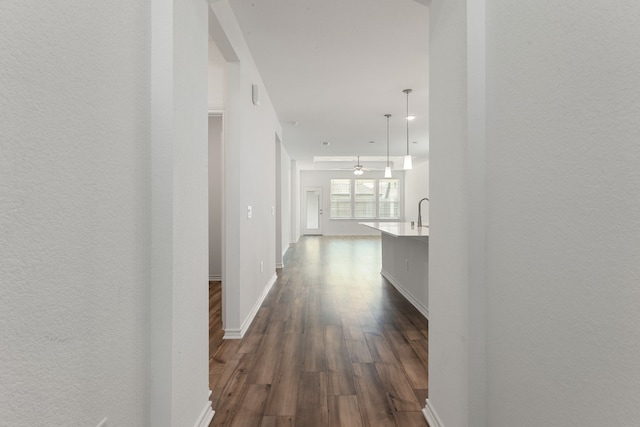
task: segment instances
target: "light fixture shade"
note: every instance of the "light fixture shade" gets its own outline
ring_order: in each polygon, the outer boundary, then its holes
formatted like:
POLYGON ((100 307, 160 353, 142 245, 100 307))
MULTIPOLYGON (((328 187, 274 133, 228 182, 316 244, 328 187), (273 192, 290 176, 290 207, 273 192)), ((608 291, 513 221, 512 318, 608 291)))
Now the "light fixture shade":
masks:
POLYGON ((407 170, 412 169, 412 159, 411 155, 408 154, 404 156, 404 164, 403 169, 407 170))
POLYGON ((363 174, 364 173, 361 169, 358 169, 354 170, 354 175, 358 175, 358 176, 363 174))
POLYGON ((390 166, 386 166, 385 169, 384 177, 387 178, 391 178, 392 176, 392 174, 390 166))

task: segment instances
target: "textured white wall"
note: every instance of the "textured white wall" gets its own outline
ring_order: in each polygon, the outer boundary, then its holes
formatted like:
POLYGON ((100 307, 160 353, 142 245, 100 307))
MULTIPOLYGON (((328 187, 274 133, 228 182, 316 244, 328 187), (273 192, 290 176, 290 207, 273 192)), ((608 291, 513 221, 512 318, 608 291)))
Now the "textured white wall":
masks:
POLYGON ((640 417, 640 327, 640 294, 638 290, 640 274, 640 144, 640 58, 637 53, 640 36, 640 3, 632 1, 608 2, 602 5, 546 1, 524 2, 488 1, 487 64, 487 241, 489 300, 488 315, 489 425, 494 426, 615 426, 637 425, 640 417))
POLYGON ((30 7, 22 1, 7 0, 0 9, 0 88, 0 236, 0 425, 13 427, 51 425, 77 427, 96 426, 105 416, 112 426, 141 426, 146 424, 146 293, 149 283, 148 254, 150 247, 148 232, 149 202, 148 166, 149 150, 149 80, 150 12, 148 2, 112 1, 103 3, 52 1, 30 7))
POLYGON ((640 339, 637 283, 640 276, 638 213, 640 209, 639 134, 640 62, 634 54, 639 34, 640 5, 629 1, 589 8, 574 3, 487 1, 486 30, 478 21, 477 3, 453 0, 433 1, 431 8, 431 194, 430 323, 430 405, 445 426, 488 425, 493 427, 550 425, 559 426, 635 425, 640 414, 636 400, 640 390, 640 339), (479 28, 486 37, 486 47, 472 36, 479 28), (486 81, 477 77, 486 59, 486 81), (483 100, 486 87, 486 120, 483 100))
POLYGON ((275 215, 271 212, 276 203, 275 178, 276 153, 274 140, 282 131, 270 100, 228 1, 220 0, 210 5, 226 37, 233 48, 239 61, 227 63, 225 73, 226 91, 224 149, 225 165, 225 199, 224 206, 225 228, 224 304, 225 310, 224 329, 238 332, 275 273, 276 245, 275 215), (260 93, 260 105, 252 104, 251 85, 258 84, 260 93), (253 214, 251 219, 247 218, 247 206, 252 206, 253 214), (260 261, 264 262, 264 271, 260 271, 260 261))

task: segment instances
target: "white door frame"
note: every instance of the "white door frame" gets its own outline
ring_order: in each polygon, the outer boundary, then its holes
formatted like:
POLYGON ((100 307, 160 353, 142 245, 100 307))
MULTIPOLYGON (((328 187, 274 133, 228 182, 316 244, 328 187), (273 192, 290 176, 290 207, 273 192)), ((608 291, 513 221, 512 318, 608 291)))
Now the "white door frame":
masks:
POLYGON ((311 187, 304 187, 302 193, 301 202, 302 222, 302 235, 323 235, 323 196, 322 187, 309 186, 311 187), (317 214, 318 218, 317 228, 307 228, 307 192, 317 192, 318 194, 317 214))

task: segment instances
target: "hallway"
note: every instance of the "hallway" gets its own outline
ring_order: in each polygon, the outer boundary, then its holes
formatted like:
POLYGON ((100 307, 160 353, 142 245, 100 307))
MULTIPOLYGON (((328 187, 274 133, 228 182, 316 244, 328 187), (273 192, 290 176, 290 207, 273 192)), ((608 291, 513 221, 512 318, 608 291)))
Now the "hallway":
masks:
POLYGON ((211 426, 391 426, 427 426, 421 411, 428 393, 427 379, 428 331, 427 320, 388 283, 380 275, 380 237, 327 237, 305 236, 289 250, 284 269, 262 305, 243 340, 225 340, 210 360, 210 385, 213 392, 211 400, 216 413, 211 426))

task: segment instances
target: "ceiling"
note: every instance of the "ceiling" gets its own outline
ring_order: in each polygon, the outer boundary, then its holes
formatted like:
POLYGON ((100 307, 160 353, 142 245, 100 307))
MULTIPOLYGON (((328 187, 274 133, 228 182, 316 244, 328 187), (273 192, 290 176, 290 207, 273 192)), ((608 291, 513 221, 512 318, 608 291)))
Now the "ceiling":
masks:
POLYGON ((428 154, 428 0, 229 0, 233 9, 283 128, 282 141, 289 155, 303 164, 311 164, 314 156, 352 161, 359 155, 362 165, 386 155, 386 113, 390 113, 390 151, 392 156, 405 155, 407 142, 406 96, 402 89, 413 89, 409 97, 409 111, 417 118, 409 123, 410 153, 416 158, 426 158, 428 154))

